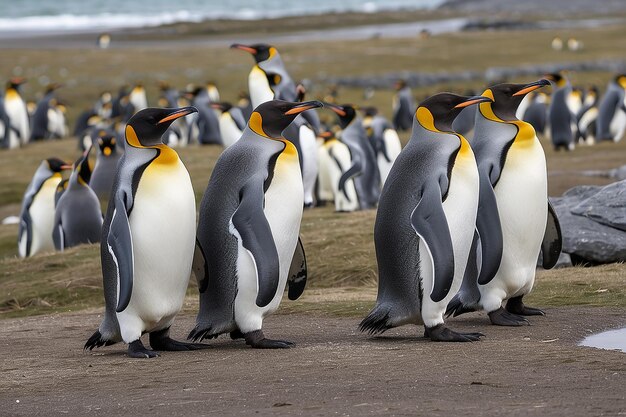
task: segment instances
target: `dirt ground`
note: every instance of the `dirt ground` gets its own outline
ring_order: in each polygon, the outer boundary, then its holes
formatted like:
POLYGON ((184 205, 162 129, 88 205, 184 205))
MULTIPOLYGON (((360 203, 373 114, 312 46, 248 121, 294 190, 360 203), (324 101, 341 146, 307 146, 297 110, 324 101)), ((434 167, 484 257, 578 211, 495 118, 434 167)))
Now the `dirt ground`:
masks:
MULTIPOLYGON (((100 415, 109 417, 143 415, 159 416, 208 415, 340 415, 344 416, 379 415, 478 416, 483 415, 530 416, 613 416, 626 414, 626 357, 623 353, 575 346, 579 340, 590 333, 625 325, 625 309, 584 307, 547 308, 547 317, 532 317, 532 327, 504 328, 487 325, 487 317, 481 313, 449 321, 450 327, 460 330, 483 332, 488 336, 480 342, 469 344, 433 343, 421 338, 421 328, 407 326, 390 330, 384 337, 370 338, 357 332, 358 319, 297 314, 272 316, 265 323, 267 336, 295 341, 297 346, 289 350, 259 351, 225 337, 209 342, 213 347, 203 351, 179 353, 166 352, 156 359, 131 359, 125 356, 125 345, 116 345, 88 353, 82 352, 83 343, 100 321, 98 311, 3 320, 0 332, 0 416, 100 415)), ((183 315, 174 324, 173 335, 182 339, 194 322, 193 315, 183 315)))

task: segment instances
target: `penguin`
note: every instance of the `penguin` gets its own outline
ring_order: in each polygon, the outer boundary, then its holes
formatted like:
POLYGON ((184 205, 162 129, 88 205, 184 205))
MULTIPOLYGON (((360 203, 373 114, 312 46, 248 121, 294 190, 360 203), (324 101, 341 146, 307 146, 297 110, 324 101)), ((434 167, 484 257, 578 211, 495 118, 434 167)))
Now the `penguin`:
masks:
POLYGON ((128 89, 128 86, 125 85, 119 88, 117 96, 112 100, 111 117, 112 119, 119 118, 123 122, 127 122, 134 113, 135 112, 134 107, 130 101, 130 97, 128 89))
POLYGON ((568 98, 572 92, 572 87, 568 79, 560 73, 552 73, 545 76, 552 84, 553 90, 551 100, 548 111, 548 116, 550 131, 550 137, 555 150, 564 149, 570 151, 574 150, 575 146, 574 140, 575 116, 571 111, 567 102, 568 98))
POLYGON ((19 147, 27 144, 30 138, 30 122, 26 104, 20 94, 20 86, 26 82, 26 79, 17 77, 8 81, 5 91, 3 102, 4 110, 9 122, 5 127, 8 138, 7 144, 10 149, 19 147))
POLYGON ((79 147, 83 152, 87 147, 83 148, 84 144, 83 145, 82 139, 87 131, 87 130, 96 125, 102 122, 102 119, 93 108, 84 110, 80 113, 76 120, 73 132, 73 136, 78 138, 79 147))
MULTIPOLYGON (((290 76, 277 49, 271 45, 263 44, 248 45, 234 44, 230 48, 246 51, 254 57, 256 63, 249 75, 249 88, 252 106, 256 107, 266 101, 274 99, 289 101, 304 101, 305 88, 301 85, 296 85, 290 76)), ((297 148, 305 190, 305 207, 312 207, 314 203, 313 195, 317 173, 317 158, 316 133, 319 128, 319 118, 312 109, 308 112, 303 112, 300 117, 295 118, 293 124, 287 126, 283 135, 297 148)))
POLYGON ((545 134, 549 102, 549 96, 542 92, 534 92, 527 94, 523 100, 525 100, 531 96, 531 100, 521 118, 517 117, 518 112, 515 117, 532 125, 537 134, 545 134))
POLYGON ((111 39, 111 35, 108 33, 103 33, 98 36, 97 41, 97 46, 101 49, 108 49, 110 45, 111 39))
POLYGON ((273 100, 259 105, 253 112, 241 138, 222 153, 215 166, 200 206, 194 267, 200 293, 200 305, 195 328, 189 333, 189 339, 200 340, 229 332, 233 338, 244 338, 246 343, 254 348, 290 348, 291 342, 267 339, 262 332, 263 319, 279 307, 286 284, 289 285, 289 299, 298 299, 304 289, 307 275, 306 260, 302 243, 298 236, 303 210, 304 192, 297 151, 294 145, 280 134, 303 111, 323 106, 319 101, 291 102, 273 100))
POLYGON ((626 105, 625 101, 626 91, 626 74, 619 74, 610 82, 604 95, 600 101, 596 126, 596 141, 601 141, 608 140, 616 142, 622 139, 626 130, 626 105))
POLYGON ((89 186, 91 175, 91 169, 89 165, 89 157, 90 147, 75 164, 66 189, 62 194, 56 204, 53 229, 53 239, 56 250, 63 251, 67 248, 87 243, 99 243, 102 227, 102 213, 99 200, 95 193, 89 186))
POLYGON ((392 106, 393 112, 393 116, 392 120, 394 128, 398 131, 406 131, 410 129, 413 123, 413 113, 415 106, 413 100, 412 93, 407 83, 403 80, 398 80, 395 84, 396 95, 395 93, 392 106))
POLYGON ((349 147, 352 157, 352 166, 344 173, 341 186, 343 190, 343 184, 349 178, 354 178, 359 201, 359 205, 361 209, 371 209, 376 207, 380 194, 381 186, 380 173, 378 169, 375 152, 368 138, 360 118, 357 114, 354 106, 347 104, 341 106, 333 104, 327 104, 327 107, 337 114, 341 129, 341 141, 349 147))
POLYGON ((96 195, 100 202, 102 207, 106 209, 114 182, 118 166, 119 161, 122 155, 118 150, 115 132, 108 129, 99 129, 97 136, 97 151, 96 161, 89 185, 96 195))
POLYGON ((85 350, 122 341, 128 344, 128 356, 135 358, 154 358, 160 350, 172 351, 200 349, 207 346, 179 342, 169 338, 169 329, 182 306, 189 280, 193 258, 195 230, 195 198, 189 174, 176 152, 161 142, 161 137, 173 121, 197 110, 192 107, 179 108, 148 108, 141 110, 130 119, 125 129, 126 150, 120 162, 102 230, 101 254, 106 311, 98 330, 84 344, 85 350), (149 333, 150 349, 144 346, 140 338, 145 333, 149 333))
POLYGON ((336 212, 351 212, 359 209, 359 203, 353 178, 345 174, 352 165, 352 159, 349 147, 339 140, 332 131, 327 131, 320 134, 324 141, 318 152, 319 170, 318 182, 319 186, 318 193, 319 200, 326 201, 334 200, 335 208, 336 212))
POLYGON ((241 137, 242 133, 246 126, 246 122, 240 108, 232 106, 233 105, 227 102, 223 102, 221 103, 212 103, 211 106, 220 111, 219 120, 219 128, 223 145, 226 148, 233 145, 241 137))
POLYGON ((137 83, 132 89, 129 94, 128 98, 129 102, 132 106, 134 114, 148 107, 148 103, 145 89, 142 83, 137 83))
POLYGON ((194 121, 194 125, 190 132, 189 142, 195 140, 201 144, 214 144, 223 145, 221 135, 218 116, 211 107, 211 102, 207 88, 199 87, 194 89, 192 103, 198 110, 197 116, 194 121))
POLYGON ((375 151, 378 169, 380 173, 381 188, 383 186, 394 162, 401 151, 402 147, 400 140, 397 133, 389 121, 383 116, 379 114, 376 108, 369 107, 366 112, 366 117, 364 117, 363 122, 365 128, 369 139, 375 151))
POLYGON ((460 290, 447 307, 447 315, 456 315, 480 309, 486 310, 493 325, 516 326, 528 324, 527 315, 544 315, 541 310, 525 306, 522 298, 531 291, 534 283, 536 266, 540 251, 543 255, 543 268, 550 269, 556 264, 561 250, 562 241, 559 223, 555 212, 548 200, 546 162, 544 151, 531 125, 515 118, 515 110, 525 94, 550 84, 549 80, 544 79, 528 84, 498 84, 487 89, 482 95, 494 101, 481 103, 477 114, 475 134, 470 143, 476 157, 480 178, 480 194, 475 237, 469 264, 460 290), (506 308, 502 308, 503 301, 507 301, 506 308))
POLYGON ((18 235, 18 253, 21 258, 29 257, 41 252, 54 250, 54 243, 52 237, 55 208, 55 194, 57 186, 62 180, 61 172, 72 167, 58 158, 50 158, 45 160, 40 164, 23 197, 18 235))
POLYGON ((68 135, 68 131, 65 114, 66 114, 67 110, 66 106, 62 103, 55 99, 52 101, 50 106, 48 110, 48 138, 59 139, 66 137, 68 135))
POLYGON ((406 324, 423 324, 425 328, 424 336, 432 341, 467 342, 480 340, 482 333, 458 333, 444 325, 444 314, 448 303, 456 293, 462 282, 474 235, 474 222, 478 211, 479 175, 474 155, 467 139, 452 130, 453 119, 467 106, 492 100, 483 96, 466 97, 448 93, 439 93, 424 100, 417 108, 411 137, 392 168, 382 193, 376 218, 374 236, 379 275, 378 294, 375 307, 360 324, 360 331, 379 334, 391 328, 406 324))
POLYGON ((55 91, 62 86, 56 83, 51 83, 46 87, 43 98, 38 101, 36 108, 31 121, 31 141, 52 139, 54 133, 50 130, 51 124, 50 115, 53 119, 52 124, 55 128, 59 122, 55 119, 58 117, 56 108, 57 102, 55 95, 55 91))
POLYGON ((577 134, 578 142, 582 144, 591 145, 595 144, 596 123, 598 115, 599 92, 597 86, 592 86, 587 90, 582 107, 576 116, 577 122, 577 134))

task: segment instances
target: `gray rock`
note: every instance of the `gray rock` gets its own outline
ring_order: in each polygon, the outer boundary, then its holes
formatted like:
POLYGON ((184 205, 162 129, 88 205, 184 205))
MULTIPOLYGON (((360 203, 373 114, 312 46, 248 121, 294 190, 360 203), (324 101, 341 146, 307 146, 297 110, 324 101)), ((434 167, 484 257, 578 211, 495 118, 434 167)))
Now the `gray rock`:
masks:
POLYGON ((608 185, 590 197, 584 200, 569 210, 574 214, 586 217, 599 223, 624 231, 626 231, 626 180, 608 185))

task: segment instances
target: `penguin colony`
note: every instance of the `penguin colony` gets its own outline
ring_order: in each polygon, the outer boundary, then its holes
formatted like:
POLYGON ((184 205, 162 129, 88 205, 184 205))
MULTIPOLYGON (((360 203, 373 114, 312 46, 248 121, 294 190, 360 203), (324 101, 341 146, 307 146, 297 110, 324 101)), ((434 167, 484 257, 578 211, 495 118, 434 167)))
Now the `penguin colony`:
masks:
MULTIPOLYGON (((149 108, 144 86, 122 87, 117 94, 102 93, 92 108, 79 115, 74 132, 83 155, 72 165, 53 157, 41 162, 24 196, 17 244, 21 258, 86 243, 100 242, 105 304, 104 320, 84 345, 87 350, 124 341, 130 357, 153 358, 161 351, 197 350, 209 346, 200 342, 226 333, 255 348, 290 348, 294 342, 267 338, 262 328, 264 318, 278 309, 285 287, 292 301, 301 295, 307 282, 307 260, 299 232, 303 209, 333 201, 337 212, 378 209, 374 233, 379 280, 377 304, 360 324, 360 330, 373 335, 404 324, 424 325, 424 336, 432 341, 469 342, 480 340, 482 333, 458 333, 446 326, 444 318, 484 309, 493 325, 518 326, 528 324, 527 316, 543 315, 543 311, 525 305, 522 298, 532 290, 538 257, 546 269, 554 266, 562 249, 559 222, 547 199, 546 161, 537 133, 547 135, 556 149, 574 150, 575 146, 605 140, 620 141, 626 131, 626 75, 616 75, 601 98, 596 87, 584 92, 571 86, 565 73, 547 74, 544 79, 526 84, 497 84, 477 95, 435 94, 415 106, 408 84, 398 81, 391 122, 372 108, 305 100, 306 89, 292 80, 275 46, 234 44, 232 48, 251 54, 254 62, 248 78, 249 94, 242 94, 237 104, 222 102, 214 82, 180 91, 162 81, 158 108, 149 108), (173 148, 194 143, 222 145, 225 149, 216 163, 200 205, 197 227, 195 198, 188 171, 173 148), (198 281, 200 304, 195 326, 184 343, 169 338, 170 328, 182 305, 192 271, 198 281), (317 110, 323 107, 338 119, 335 129, 321 123, 317 110), (410 142, 402 149, 397 131, 411 130, 410 142), (93 171, 88 158, 94 147, 98 153, 93 171), (539 90, 551 84, 551 96, 539 90), (149 333, 149 349, 140 339, 149 333)), ((3 148, 14 149, 33 141, 67 136, 64 105, 55 97, 59 84, 49 84, 38 104, 29 107, 20 95, 21 77, 8 80, 0 105, 0 137, 3 148)))

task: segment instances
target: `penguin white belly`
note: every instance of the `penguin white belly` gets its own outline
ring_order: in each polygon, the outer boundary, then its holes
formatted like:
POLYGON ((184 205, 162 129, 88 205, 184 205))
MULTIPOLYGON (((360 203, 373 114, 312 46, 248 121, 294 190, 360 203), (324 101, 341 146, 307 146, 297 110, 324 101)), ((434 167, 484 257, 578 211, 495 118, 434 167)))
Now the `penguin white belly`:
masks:
POLYGON ((195 241, 195 198, 188 173, 180 159, 176 163, 168 165, 157 165, 153 162, 146 170, 141 179, 135 195, 133 208, 129 218, 131 231, 134 257, 134 272, 132 294, 127 308, 117 315, 123 340, 128 343, 137 339, 142 333, 168 328, 182 307, 189 280, 195 241))
POLYGON ((299 165, 296 161, 285 162, 280 160, 285 156, 281 155, 277 161, 273 178, 271 183, 265 194, 265 204, 264 213, 270 226, 278 254, 279 264, 279 282, 275 296, 267 306, 261 308, 255 304, 258 291, 258 282, 255 265, 252 257, 248 251, 244 249, 241 242, 238 238, 237 277, 237 294, 235 300, 235 320, 240 330, 245 333, 261 329, 263 318, 277 309, 281 301, 284 291, 292 258, 294 253, 298 238, 303 208, 303 188, 299 165))
POLYGON ((458 155, 451 173, 447 197, 442 205, 445 213, 452 242, 454 261, 454 275, 451 287, 445 298, 437 303, 433 302, 430 296, 434 285, 432 271, 432 262, 421 241, 420 242, 420 254, 423 297, 421 310, 422 314, 422 320, 425 326, 432 327, 444 322, 443 318, 447 305, 460 289, 468 259, 474 234, 474 226, 478 208, 479 182, 479 175, 473 153, 468 148, 463 155, 458 155))
POLYGON ((29 141, 29 119, 25 104, 21 98, 18 96, 10 99, 5 99, 5 111, 9 118, 11 126, 19 132, 18 145, 20 141, 23 145, 29 141))
POLYGON ((626 112, 620 109, 617 109, 613 118, 610 123, 609 130, 613 139, 615 143, 621 140, 626 132, 626 112))
POLYGON ((32 220, 32 229, 31 250, 29 256, 42 252, 51 251, 55 251, 54 243, 52 237, 55 213, 54 198, 56 187, 61 180, 61 177, 55 175, 44 182, 40 190, 34 198, 29 210, 29 213, 32 220))
POLYGON ((339 184, 342 174, 350 168, 352 160, 349 148, 344 143, 337 141, 332 147, 332 154, 337 161, 333 160, 331 164, 332 168, 330 171, 331 180, 335 197, 335 207, 336 211, 341 211, 348 212, 357 210, 359 206, 354 179, 352 178, 347 180, 344 185, 346 193, 349 198, 347 198, 343 191, 339 191, 339 184))
POLYGON ((254 66, 249 75, 248 82, 251 102, 252 104, 252 109, 263 103, 274 99, 274 93, 271 88, 267 79, 265 72, 261 70, 258 66, 254 66))
POLYGON ((500 178, 494 190, 496 196, 503 237, 503 252, 500 267, 494 278, 486 286, 479 285, 482 306, 489 312, 500 308, 502 301, 510 298, 529 293, 534 283, 536 264, 546 227, 547 211, 547 178, 545 156, 537 138, 527 145, 514 144, 508 153, 500 178))
POLYGON ((390 161, 385 158, 382 153, 378 155, 377 160, 381 178, 381 183, 383 186, 395 160, 401 151, 401 144, 397 132, 392 129, 386 129, 383 134, 383 140, 385 144, 385 148, 390 161))
POLYGON ((229 113, 222 113, 219 117, 219 126, 222 138, 223 144, 226 148, 231 146, 240 139, 242 135, 242 131, 238 128, 236 124, 232 118, 229 113))
POLYGON ((331 201, 334 199, 334 195, 332 186, 330 170, 332 169, 332 164, 334 163, 329 156, 326 146, 323 145, 318 148, 318 196, 323 201, 331 201))
POLYGON ((299 130, 299 137, 303 160, 303 167, 302 171, 304 191, 304 201, 305 205, 312 205, 316 178, 318 173, 317 148, 315 134, 309 127, 302 125, 299 130))

